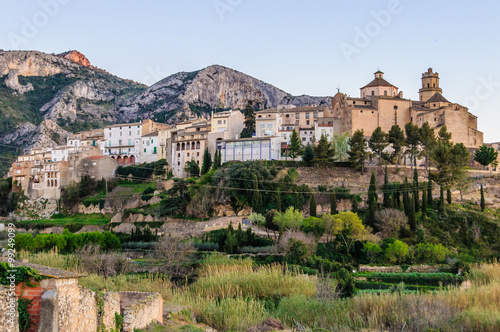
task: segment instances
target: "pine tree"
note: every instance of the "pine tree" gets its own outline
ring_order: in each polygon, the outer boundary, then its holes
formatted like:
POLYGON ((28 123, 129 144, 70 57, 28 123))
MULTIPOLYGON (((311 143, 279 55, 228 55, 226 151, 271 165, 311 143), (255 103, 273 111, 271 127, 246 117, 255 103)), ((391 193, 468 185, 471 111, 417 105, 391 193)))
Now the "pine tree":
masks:
POLYGON ((369 205, 371 201, 374 199, 376 204, 378 202, 378 198, 376 184, 376 180, 375 176, 374 171, 372 171, 369 188, 368 191, 368 197, 367 202, 369 205))
POLYGON ((425 219, 427 215, 427 203, 426 190, 423 190, 422 193, 422 221, 425 221, 425 219))
POLYGON ((309 144, 308 143, 305 149, 304 153, 302 157, 302 160, 306 162, 309 162, 313 160, 315 156, 314 153, 312 146, 309 144))
POLYGON ((392 144, 393 151, 392 156, 393 161, 395 161, 399 166, 400 156, 401 154, 403 149, 406 144, 406 142, 403 130, 398 126, 400 125, 393 125, 390 130, 388 134, 388 142, 392 144))
POLYGON ((294 129, 290 138, 290 145, 289 150, 290 148, 289 156, 293 159, 295 159, 298 155, 299 152, 301 148, 301 143, 300 138, 298 134, 295 129, 294 129))
POLYGON ((385 168, 384 180, 384 184, 382 188, 383 194, 383 201, 384 207, 388 208, 391 207, 391 194, 389 191, 388 173, 387 164, 385 168))
POLYGON ((480 199, 480 203, 481 211, 483 211, 484 213, 485 207, 485 200, 483 186, 481 183, 480 192, 481 197, 480 199))
POLYGON ((349 161, 356 170, 360 169, 364 172, 364 165, 366 160, 368 156, 368 152, 366 150, 366 142, 364 136, 363 130, 356 130, 349 142, 350 150, 348 151, 349 157, 349 161))
POLYGON ((332 214, 333 215, 338 213, 337 208, 337 201, 335 192, 335 188, 334 190, 333 188, 332 193, 330 196, 330 214, 332 214))
POLYGON ((276 210, 279 212, 283 211, 282 210, 281 203, 281 188, 279 188, 277 189, 276 198, 276 210))
POLYGON ((372 133, 372 134, 368 142, 368 144, 370 148, 373 152, 379 159, 379 162, 383 161, 382 160, 382 154, 384 150, 388 145, 388 135, 380 128, 382 127, 377 127, 372 133))
POLYGON ((415 208, 415 212, 418 212, 420 209, 419 194, 419 190, 418 173, 416 168, 414 169, 413 186, 414 204, 415 208))
POLYGON ((406 137, 407 151, 409 153, 411 162, 411 166, 412 168, 417 165, 416 164, 416 155, 418 151, 418 147, 420 142, 419 139, 419 131, 418 126, 412 123, 413 122, 408 122, 405 126, 406 137))
POLYGON ((211 155, 207 147, 204 152, 202 166, 201 171, 201 175, 203 175, 207 173, 210 169, 212 165, 211 155))
POLYGON ((316 160, 323 162, 325 162, 333 158, 335 152, 333 148, 333 145, 328 142, 326 135, 322 134, 320 139, 318 143, 314 149, 314 156, 316 160))
POLYGON ((357 196, 355 195, 353 195, 352 199, 352 203, 351 210, 353 213, 357 213, 358 211, 358 203, 357 196))
POLYGON ((447 189, 447 202, 449 206, 452 202, 452 200, 451 189, 447 189))
POLYGON ((310 203, 310 216, 315 217, 317 216, 316 211, 316 204, 315 197, 314 193, 312 193, 310 203))

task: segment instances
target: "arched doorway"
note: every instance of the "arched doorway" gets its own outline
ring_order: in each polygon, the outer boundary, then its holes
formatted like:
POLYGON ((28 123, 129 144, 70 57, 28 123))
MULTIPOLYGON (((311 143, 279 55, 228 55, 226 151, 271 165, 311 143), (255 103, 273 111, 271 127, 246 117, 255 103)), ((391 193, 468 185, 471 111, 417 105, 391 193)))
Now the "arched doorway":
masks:
POLYGON ((130 164, 135 164, 135 156, 133 155, 131 156, 130 157, 130 164))
POLYGON ((129 160, 128 156, 125 156, 123 159, 123 163, 124 165, 128 165, 129 164, 129 160))
POLYGON ((120 156, 118 156, 116 160, 117 160, 118 164, 121 165, 122 163, 122 157, 120 156))

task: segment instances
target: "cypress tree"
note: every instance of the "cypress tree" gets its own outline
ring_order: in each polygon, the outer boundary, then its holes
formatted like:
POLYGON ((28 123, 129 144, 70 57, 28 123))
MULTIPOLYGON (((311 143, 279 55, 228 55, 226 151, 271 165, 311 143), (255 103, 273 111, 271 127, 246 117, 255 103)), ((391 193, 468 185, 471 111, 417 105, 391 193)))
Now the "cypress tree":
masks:
POLYGON ((432 206, 433 202, 432 195, 432 180, 429 179, 427 187, 427 195, 428 205, 432 206))
POLYGON ((414 231, 416 230, 416 224, 415 209, 413 208, 413 204, 414 206, 413 199, 415 198, 409 197, 409 204, 410 206, 408 220, 411 230, 414 231))
POLYGON ((258 213, 262 213, 262 197, 259 190, 258 189, 258 182, 256 174, 254 177, 255 178, 254 183, 254 191, 252 199, 252 207, 254 212, 258 213))
POLYGON ((410 204, 409 194, 408 190, 409 191, 408 179, 406 176, 405 178, 402 190, 403 190, 403 200, 404 210, 407 217, 409 217, 411 208, 412 209, 414 209, 412 204, 410 204))
POLYGON ((439 205, 439 209, 442 213, 444 210, 444 190, 442 184, 440 187, 440 196, 439 205))
POLYGON ((485 209, 485 202, 483 186, 482 183, 480 189, 481 198, 480 203, 481 211, 484 211, 485 209))
POLYGON ((413 185, 414 191, 413 189, 415 212, 418 212, 420 209, 419 194, 419 190, 418 173, 416 167, 414 170, 413 185))
POLYGON ((212 166, 212 162, 211 155, 207 147, 204 152, 202 166, 201 171, 201 175, 203 175, 207 173, 211 168, 212 166))
POLYGON ((276 209, 279 213, 280 212, 282 211, 281 202, 281 189, 279 188, 277 189, 276 198, 276 209))
POLYGON ((358 203, 357 196, 355 195, 353 195, 352 199, 352 203, 351 210, 353 213, 357 213, 358 211, 358 203))
POLYGON ((294 206, 295 210, 301 210, 302 206, 301 207, 299 195, 297 192, 295 192, 294 197, 294 206))
POLYGON ((378 202, 378 198, 376 186, 376 180, 374 172, 372 171, 369 188, 368 193, 368 198, 367 200, 368 206, 373 199, 374 199, 376 204, 378 202))
POLYGON ((369 204, 368 213, 366 221, 366 224, 372 227, 373 228, 375 224, 375 213, 377 208, 377 204, 374 198, 373 197, 369 204))
POLYGON ((315 197, 314 193, 311 194, 310 207, 310 216, 315 217, 317 216, 316 211, 316 204, 315 197))
POLYGON ((333 189, 330 198, 330 213, 333 215, 338 213, 337 208, 337 201, 335 191, 335 189, 333 189))
POLYGON ((383 193, 383 201, 384 207, 388 208, 391 207, 389 187, 388 176, 387 164, 385 167, 384 182, 384 184, 382 189, 383 193))
POLYGON ((447 203, 450 204, 452 203, 451 189, 447 189, 447 203))
POLYGON ((424 221, 427 215, 427 203, 426 190, 423 190, 422 195, 422 221, 424 221))

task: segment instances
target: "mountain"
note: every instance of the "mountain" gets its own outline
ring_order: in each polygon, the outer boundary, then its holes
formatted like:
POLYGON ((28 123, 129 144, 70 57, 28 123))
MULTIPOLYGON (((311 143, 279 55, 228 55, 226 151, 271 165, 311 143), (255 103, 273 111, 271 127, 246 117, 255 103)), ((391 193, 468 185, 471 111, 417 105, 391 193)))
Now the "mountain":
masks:
POLYGON ((74 50, 59 54, 48 54, 36 51, 0 51, 0 156, 7 157, 13 160, 19 152, 14 147, 25 149, 37 146, 53 146, 64 143, 70 133, 93 128, 98 128, 110 124, 150 118, 160 122, 173 123, 197 116, 208 117, 212 111, 218 111, 228 109, 244 109, 248 100, 253 100, 256 109, 275 107, 281 104, 292 104, 298 106, 331 103, 331 97, 293 96, 267 83, 235 70, 217 65, 213 65, 198 71, 176 73, 149 87, 139 83, 117 77, 103 70, 93 66, 84 54, 74 50))
POLYGON ((252 100, 256 109, 262 109, 276 107, 281 104, 301 106, 330 103, 332 97, 293 96, 267 83, 232 69, 217 65, 213 65, 204 69, 193 72, 183 72, 172 75, 158 82, 135 97, 130 99, 127 104, 122 106, 119 110, 119 115, 122 120, 129 121, 137 119, 153 118, 157 121, 171 123, 184 120, 196 116, 207 116, 212 111, 228 109, 244 109, 248 100, 252 100))

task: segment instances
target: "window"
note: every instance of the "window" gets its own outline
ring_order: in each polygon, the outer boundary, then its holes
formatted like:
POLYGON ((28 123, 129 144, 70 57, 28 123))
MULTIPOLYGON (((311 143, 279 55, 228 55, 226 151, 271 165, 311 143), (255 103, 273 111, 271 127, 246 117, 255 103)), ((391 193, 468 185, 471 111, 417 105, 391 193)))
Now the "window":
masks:
POLYGON ((146 153, 146 148, 144 148, 144 153, 146 153))
POLYGON ((119 143, 120 147, 122 144, 122 140, 120 138, 119 143))
POLYGON ((129 136, 131 136, 131 131, 129 131, 129 136))
POLYGON ((223 123, 226 124, 226 120, 224 120, 223 123))
POLYGON ((219 125, 222 124, 222 120, 218 120, 218 123, 219 125))
POLYGON ((109 137, 111 137, 111 133, 109 133, 109 137))
POLYGON ((387 92, 388 91, 384 90, 384 96, 387 96, 387 92))
POLYGON ((131 139, 128 139, 128 145, 131 145, 131 139))
POLYGON ((353 101, 353 104, 356 104, 356 101, 353 101))
POLYGON ((429 82, 427 85, 428 89, 430 86, 429 82))
POLYGON ((310 113, 306 113, 305 116, 306 119, 309 119, 310 117, 310 113))
POLYGON ((95 166, 96 166, 96 162, 93 162, 92 165, 95 166))
POLYGON ((197 156, 199 157, 200 156, 200 152, 197 152, 197 156))
POLYGON ((190 157, 190 153, 187 153, 187 157, 190 157))
POLYGON ((433 87, 436 87, 436 85, 437 84, 433 83, 433 87))
POLYGON ((375 92, 373 91, 371 91, 371 95, 374 96, 375 92))
POLYGON ((304 137, 303 136, 302 141, 306 141, 306 138, 304 137))
POLYGON ((157 154, 157 147, 153 147, 153 154, 157 154))
POLYGON ((260 128, 265 128, 265 124, 263 123, 261 123, 260 126, 260 128))
POLYGON ((120 136, 122 136, 122 132, 120 132, 120 136))
POLYGON ((286 118, 289 118, 289 114, 286 114, 286 118))
POLYGON ((310 125, 310 121, 308 119, 306 122, 306 125, 310 125))
POLYGON ((273 124, 271 123, 272 124, 268 124, 268 128, 273 128, 273 124))
POLYGON ((300 117, 300 113, 296 113, 296 119, 299 119, 300 117))

